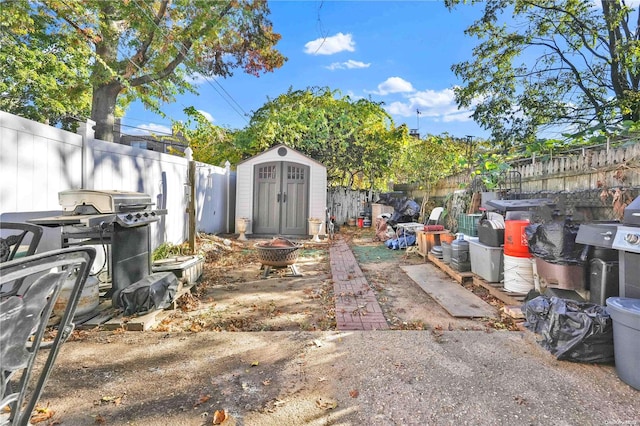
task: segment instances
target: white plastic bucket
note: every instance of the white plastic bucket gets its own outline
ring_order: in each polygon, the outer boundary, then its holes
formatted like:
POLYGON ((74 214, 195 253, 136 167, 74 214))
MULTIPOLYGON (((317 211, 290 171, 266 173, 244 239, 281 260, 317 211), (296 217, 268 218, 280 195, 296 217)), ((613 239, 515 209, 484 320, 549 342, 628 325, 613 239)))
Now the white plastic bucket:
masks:
POLYGON ((532 259, 530 258, 510 256, 505 254, 504 257, 504 290, 517 293, 526 293, 532 289, 534 289, 534 277, 532 259))

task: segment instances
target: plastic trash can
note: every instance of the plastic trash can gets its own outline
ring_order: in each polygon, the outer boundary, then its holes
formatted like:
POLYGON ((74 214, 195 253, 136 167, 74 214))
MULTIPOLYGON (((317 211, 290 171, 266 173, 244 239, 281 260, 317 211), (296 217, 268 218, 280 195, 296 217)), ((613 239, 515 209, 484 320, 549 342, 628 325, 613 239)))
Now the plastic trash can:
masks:
POLYGON ((620 379, 636 389, 640 390, 640 349, 640 299, 636 299, 615 297, 611 297, 606 300, 606 309, 613 321, 613 332, 615 363, 617 373, 620 379))

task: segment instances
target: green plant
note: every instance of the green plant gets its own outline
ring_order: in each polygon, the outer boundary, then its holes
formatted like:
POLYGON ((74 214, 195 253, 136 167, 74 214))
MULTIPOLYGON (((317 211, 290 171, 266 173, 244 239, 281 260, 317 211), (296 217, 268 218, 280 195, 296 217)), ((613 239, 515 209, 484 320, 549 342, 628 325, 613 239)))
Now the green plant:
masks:
POLYGON ((152 254, 152 260, 155 261, 175 256, 180 256, 185 254, 185 248, 181 245, 176 245, 169 243, 163 243, 154 250, 152 254))

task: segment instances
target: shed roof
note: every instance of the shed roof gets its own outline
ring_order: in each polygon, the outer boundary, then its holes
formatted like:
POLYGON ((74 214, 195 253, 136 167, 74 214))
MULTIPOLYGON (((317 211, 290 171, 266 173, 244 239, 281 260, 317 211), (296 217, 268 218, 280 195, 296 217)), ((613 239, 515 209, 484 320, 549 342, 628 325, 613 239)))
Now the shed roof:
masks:
POLYGON ((284 147, 306 158, 320 166, 326 169, 326 166, 320 162, 301 152, 293 148, 292 148, 285 144, 278 144, 266 150, 261 153, 241 161, 237 165, 242 164, 250 160, 254 159, 274 150, 281 148, 279 147, 284 147))

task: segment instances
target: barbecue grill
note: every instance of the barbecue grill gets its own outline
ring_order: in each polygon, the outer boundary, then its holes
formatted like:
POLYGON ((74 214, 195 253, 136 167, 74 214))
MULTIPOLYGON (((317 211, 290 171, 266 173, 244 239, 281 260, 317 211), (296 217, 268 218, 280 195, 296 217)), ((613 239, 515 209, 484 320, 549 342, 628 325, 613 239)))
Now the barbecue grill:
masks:
POLYGON ((640 299, 640 265, 640 197, 636 197, 625 209, 622 224, 617 227, 617 232, 613 241, 612 247, 619 251, 620 296, 624 297, 640 299))
POLYGON ((59 192, 59 202, 63 209, 63 215, 30 220, 30 222, 43 226, 62 227, 62 247, 81 245, 110 245, 108 264, 111 280, 111 289, 106 295, 112 297, 113 306, 120 307, 118 295, 125 288, 151 274, 151 253, 149 224, 157 221, 168 212, 164 209, 154 209, 149 195, 143 193, 113 190, 92 190, 80 189, 59 192))

